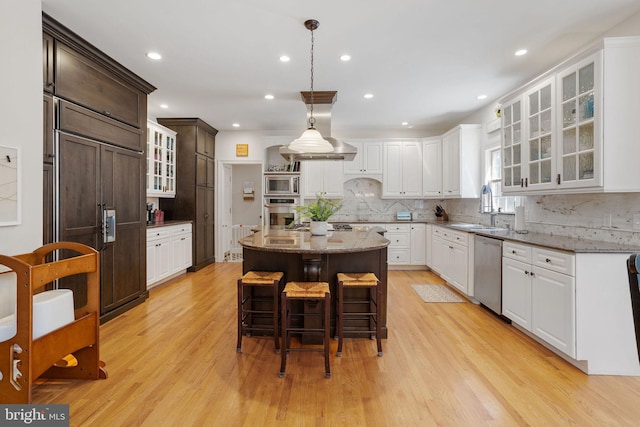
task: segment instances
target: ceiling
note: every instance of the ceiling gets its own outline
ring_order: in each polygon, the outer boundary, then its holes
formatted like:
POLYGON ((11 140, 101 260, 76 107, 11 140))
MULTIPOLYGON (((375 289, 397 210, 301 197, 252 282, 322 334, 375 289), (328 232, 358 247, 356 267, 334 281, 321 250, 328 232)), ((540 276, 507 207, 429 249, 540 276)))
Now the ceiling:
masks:
POLYGON ((454 0, 446 1, 424 0, 234 0, 42 0, 44 11, 158 88, 149 98, 149 117, 199 117, 219 130, 302 131, 306 126, 306 109, 299 92, 309 90, 311 33, 302 25, 307 18, 319 19, 320 27, 315 31, 314 90, 334 90, 339 93, 332 111, 332 133, 363 134, 417 132, 424 136, 447 130, 472 112, 489 104, 567 57, 615 25, 640 10, 640 0, 454 0), (161 61, 151 61, 144 54, 153 50, 162 54, 161 61), (525 47, 529 54, 517 58, 513 52, 525 47), (338 58, 345 53, 353 58, 345 63, 338 58), (286 54, 292 59, 284 64, 278 58, 286 54), (274 94, 274 100, 264 100, 265 94, 274 94), (487 95, 486 100, 477 100, 479 94, 487 95), (374 98, 364 99, 365 93, 372 93, 374 98))

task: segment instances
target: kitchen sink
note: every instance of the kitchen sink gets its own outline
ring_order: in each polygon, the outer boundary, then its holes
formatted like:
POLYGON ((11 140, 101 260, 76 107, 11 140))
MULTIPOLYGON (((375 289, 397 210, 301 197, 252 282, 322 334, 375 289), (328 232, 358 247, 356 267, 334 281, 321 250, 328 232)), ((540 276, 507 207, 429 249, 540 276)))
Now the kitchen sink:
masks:
POLYGON ((506 233, 510 231, 508 228, 504 228, 479 224, 459 223, 449 224, 449 226, 456 228, 459 228, 471 231, 475 231, 490 232, 494 234, 506 233))

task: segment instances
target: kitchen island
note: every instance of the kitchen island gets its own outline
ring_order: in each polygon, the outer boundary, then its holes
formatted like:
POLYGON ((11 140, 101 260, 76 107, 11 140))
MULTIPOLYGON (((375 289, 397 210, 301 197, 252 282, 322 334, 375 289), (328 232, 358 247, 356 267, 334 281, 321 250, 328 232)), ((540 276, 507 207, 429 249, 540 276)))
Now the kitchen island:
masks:
MULTIPOLYGON (((382 286, 381 317, 382 337, 387 338, 387 248, 389 241, 372 228, 360 227, 354 230, 329 232, 327 236, 312 236, 308 231, 264 229, 238 241, 243 248, 243 274, 250 270, 281 271, 285 274, 280 286, 289 281, 328 281, 332 295, 331 320, 331 334, 335 335, 335 293, 337 286, 337 272, 371 272, 377 276, 382 286)), ((348 327, 357 330, 368 330, 368 320, 354 320, 348 327)), ((366 292, 366 289, 360 289, 345 298, 366 299, 357 292, 366 292)), ((357 306, 364 312, 369 310, 368 303, 351 307, 355 311, 357 306)), ((345 336, 363 336, 357 332, 345 332, 345 336)), ((305 313, 314 307, 305 305, 305 313)))

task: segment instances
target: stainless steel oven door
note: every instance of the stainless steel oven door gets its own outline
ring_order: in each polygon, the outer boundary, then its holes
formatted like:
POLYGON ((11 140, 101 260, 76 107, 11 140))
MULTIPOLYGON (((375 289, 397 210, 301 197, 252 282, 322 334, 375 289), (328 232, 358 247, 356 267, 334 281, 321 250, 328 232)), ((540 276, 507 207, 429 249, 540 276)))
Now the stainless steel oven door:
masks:
POLYGON ((291 224, 296 222, 296 214, 295 207, 290 205, 279 205, 267 204, 265 207, 265 218, 269 227, 275 229, 283 229, 291 224))

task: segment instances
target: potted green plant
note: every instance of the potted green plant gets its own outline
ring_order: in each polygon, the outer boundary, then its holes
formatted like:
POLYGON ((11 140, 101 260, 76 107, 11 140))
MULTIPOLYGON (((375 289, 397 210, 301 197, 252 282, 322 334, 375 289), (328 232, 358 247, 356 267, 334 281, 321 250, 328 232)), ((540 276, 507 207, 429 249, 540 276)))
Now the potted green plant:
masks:
POLYGON ((324 197, 324 192, 317 195, 315 202, 308 205, 300 206, 295 209, 301 219, 308 219, 310 222, 310 231, 312 235, 327 235, 327 221, 332 215, 340 209, 342 203, 338 200, 332 200, 324 197))

